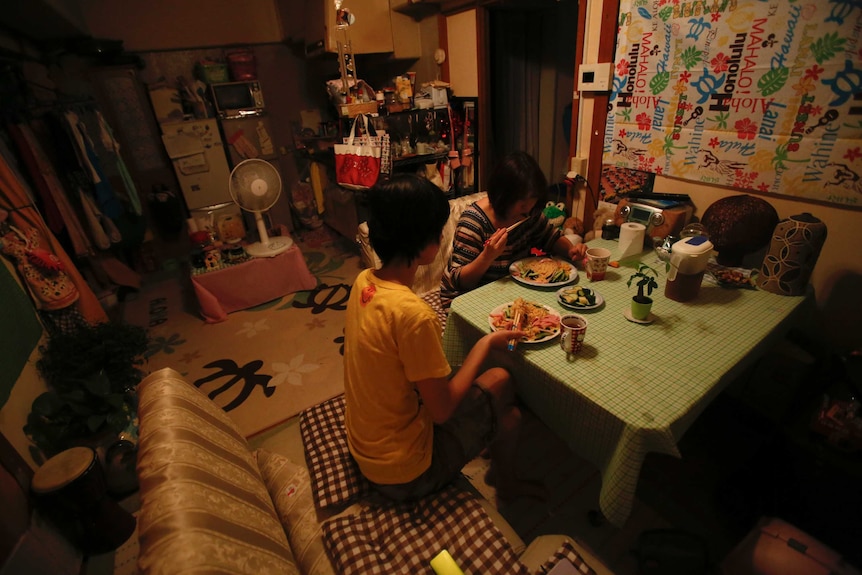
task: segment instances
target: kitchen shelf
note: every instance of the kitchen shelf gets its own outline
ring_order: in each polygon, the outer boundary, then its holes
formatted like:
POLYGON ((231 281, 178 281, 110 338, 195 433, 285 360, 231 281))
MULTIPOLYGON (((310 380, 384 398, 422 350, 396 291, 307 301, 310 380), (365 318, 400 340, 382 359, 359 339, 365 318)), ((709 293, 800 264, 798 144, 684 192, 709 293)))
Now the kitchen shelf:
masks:
POLYGON ((393 159, 394 166, 398 168, 413 165, 424 164, 433 161, 435 162, 443 159, 447 157, 449 151, 444 151, 431 154, 417 154, 399 157, 400 158, 393 159))

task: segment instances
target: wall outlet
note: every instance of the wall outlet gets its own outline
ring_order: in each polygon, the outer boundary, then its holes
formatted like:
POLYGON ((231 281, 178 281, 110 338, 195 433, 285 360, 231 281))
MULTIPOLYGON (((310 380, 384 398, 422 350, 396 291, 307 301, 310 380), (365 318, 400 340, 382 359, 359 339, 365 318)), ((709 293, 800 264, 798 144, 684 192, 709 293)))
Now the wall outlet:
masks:
POLYGON ((587 158, 583 157, 572 157, 570 161, 570 171, 574 172, 578 175, 586 179, 587 175, 587 158))

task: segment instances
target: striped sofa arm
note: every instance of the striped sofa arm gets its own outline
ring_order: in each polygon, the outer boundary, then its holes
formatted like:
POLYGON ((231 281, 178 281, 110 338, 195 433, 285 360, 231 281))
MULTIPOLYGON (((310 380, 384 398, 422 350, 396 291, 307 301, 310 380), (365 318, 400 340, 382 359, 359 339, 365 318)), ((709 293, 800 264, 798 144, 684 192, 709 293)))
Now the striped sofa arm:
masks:
POLYGON ((140 485, 141 508, 138 519, 140 551, 137 566, 141 574, 220 573, 259 575, 300 573, 269 493, 261 477, 256 458, 240 432, 224 412, 174 370, 167 368, 152 373, 139 384, 139 446, 137 468, 140 485))

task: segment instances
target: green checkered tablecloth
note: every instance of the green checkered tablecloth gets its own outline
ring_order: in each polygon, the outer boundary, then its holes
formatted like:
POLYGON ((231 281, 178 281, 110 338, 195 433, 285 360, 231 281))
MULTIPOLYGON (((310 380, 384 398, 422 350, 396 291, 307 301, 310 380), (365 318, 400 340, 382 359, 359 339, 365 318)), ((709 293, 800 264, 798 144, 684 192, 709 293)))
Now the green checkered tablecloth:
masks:
MULTIPOLYGON (((577 311, 589 320, 582 352, 568 359, 556 339, 542 344, 520 344, 509 360, 519 394, 532 411, 565 440, 572 450, 596 465, 603 475, 599 506, 606 519, 621 527, 630 515, 640 469, 648 451, 680 456, 676 443, 698 415, 721 390, 755 360, 762 351, 789 328, 795 312, 806 302, 813 302, 813 293, 793 298, 759 290, 728 289, 704 282, 696 299, 682 304, 664 297, 665 278, 664 265, 652 251, 645 251, 640 259, 660 271, 653 307, 654 322, 648 325, 629 322, 624 315, 636 290, 625 285, 635 267, 609 268, 604 281, 590 283, 581 269, 577 283, 591 287, 604 297, 604 305, 592 311, 577 311)), ((563 314, 571 311, 558 302, 555 288, 531 288, 506 277, 454 299, 444 335, 444 347, 451 365, 460 365, 472 345, 490 329, 488 314, 494 307, 519 297, 549 306, 563 314)), ((620 251, 616 241, 592 240, 589 246, 610 248, 614 260, 620 251)))

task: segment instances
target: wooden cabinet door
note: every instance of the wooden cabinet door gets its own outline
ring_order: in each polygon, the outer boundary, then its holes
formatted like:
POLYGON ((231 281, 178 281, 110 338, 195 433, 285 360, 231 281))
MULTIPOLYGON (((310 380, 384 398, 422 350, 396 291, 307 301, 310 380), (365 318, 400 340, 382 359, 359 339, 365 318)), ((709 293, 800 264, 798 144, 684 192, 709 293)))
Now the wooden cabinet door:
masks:
POLYGON ((307 27, 305 35, 305 43, 308 51, 312 51, 308 47, 320 46, 324 52, 338 53, 338 42, 345 44, 350 42, 354 54, 389 53, 394 51, 392 27, 389 5, 389 0, 351 0, 343 5, 352 15, 354 19, 352 24, 343 29, 339 28, 336 23, 336 12, 333 0, 307 0, 306 9, 307 27))

